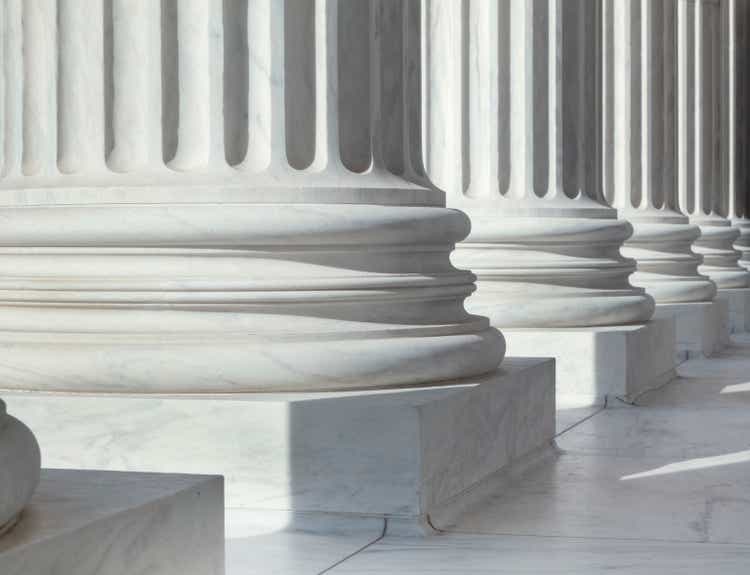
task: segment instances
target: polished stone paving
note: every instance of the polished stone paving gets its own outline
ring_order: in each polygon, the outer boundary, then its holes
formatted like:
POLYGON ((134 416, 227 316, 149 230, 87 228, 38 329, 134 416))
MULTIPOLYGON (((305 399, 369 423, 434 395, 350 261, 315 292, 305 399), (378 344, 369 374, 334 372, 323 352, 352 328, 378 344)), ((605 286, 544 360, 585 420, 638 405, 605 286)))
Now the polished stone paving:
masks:
POLYGON ((376 519, 361 521, 332 518, 328 535, 305 530, 304 521, 296 521, 294 529, 284 527, 289 521, 279 516, 247 519, 243 535, 228 540, 228 574, 287 574, 380 575, 436 573, 447 574, 592 574, 605 572, 673 575, 713 573, 725 575, 750 574, 750 336, 743 334, 734 337, 732 346, 711 359, 691 360, 678 367, 679 378, 661 389, 641 397, 638 406, 610 408, 558 406, 558 453, 450 525, 441 525, 442 534, 424 538, 383 535, 383 522, 376 519))

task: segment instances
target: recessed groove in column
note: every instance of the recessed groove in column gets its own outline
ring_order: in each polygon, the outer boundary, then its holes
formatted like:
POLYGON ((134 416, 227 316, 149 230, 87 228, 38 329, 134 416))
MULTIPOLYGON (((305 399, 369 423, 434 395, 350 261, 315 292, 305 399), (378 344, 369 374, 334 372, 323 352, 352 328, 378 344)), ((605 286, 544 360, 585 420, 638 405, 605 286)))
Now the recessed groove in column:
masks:
POLYGON ((722 192, 722 185, 721 168, 722 160, 720 155, 723 151, 720 146, 721 134, 721 113, 723 106, 721 99, 721 87, 722 46, 726 39, 721 32, 721 7, 727 2, 711 2, 709 6, 709 14, 707 31, 710 35, 710 65, 707 71, 707 82, 712 87, 711 98, 711 137, 710 142, 711 162, 710 213, 727 217, 727 194, 722 192))
POLYGON ((655 207, 678 210, 677 191, 678 166, 677 147, 677 79, 677 2, 656 3, 660 15, 662 38, 659 48, 661 50, 659 83, 661 99, 657 104, 659 111, 655 112, 657 121, 661 121, 661 158, 654 167, 662 177, 656 181, 655 207))
POLYGON ((316 3, 312 0, 285 0, 285 81, 286 150, 289 164, 296 169, 304 169, 310 166, 315 154, 316 94, 314 9, 316 3))
POLYGON ((23 174, 28 175, 36 175, 49 174, 55 171, 57 154, 56 146, 57 136, 56 89, 57 41, 57 27, 56 0, 25 0, 23 4, 23 32, 24 36, 23 57, 23 174))
POLYGON ((667 70, 664 65, 664 55, 663 36, 655 36, 655 31, 664 31, 663 11, 668 2, 641 2, 642 11, 648 18, 647 26, 643 27, 641 40, 644 47, 640 64, 641 72, 647 79, 642 88, 644 95, 644 128, 647 132, 641 137, 648 146, 643 149, 644 165, 644 172, 642 176, 647 185, 646 201, 650 207, 660 207, 664 204, 663 171, 666 162, 664 144, 665 135, 663 121, 666 114, 664 96, 664 75, 667 70), (653 71, 648 73, 650 63, 653 71))
POLYGON ((695 213, 695 179, 696 147, 694 143, 695 135, 695 117, 696 95, 693 89, 695 81, 695 3, 687 0, 678 0, 678 81, 679 85, 678 98, 678 200, 682 212, 688 215, 695 213))
POLYGON ((59 59, 58 152, 58 167, 64 173, 75 173, 98 169, 104 165, 105 145, 105 135, 103 27, 104 23, 103 4, 100 0, 58 0, 59 59))
POLYGON ((622 89, 631 90, 630 102, 632 106, 630 122, 633 131, 630 141, 630 155, 633 164, 630 169, 632 193, 631 198, 632 206, 646 205, 649 201, 653 188, 652 178, 654 135, 653 117, 654 111, 652 78, 649 72, 649 65, 655 66, 654 60, 656 56, 649 33, 653 25, 651 7, 655 3, 649 2, 644 6, 640 0, 631 0, 633 7, 633 26, 629 30, 631 37, 629 58, 632 66, 631 82, 629 86, 622 86, 622 89), (647 21, 645 25, 641 21, 647 21))
POLYGON ((104 139, 106 164, 110 167, 110 156, 115 143, 113 123, 114 75, 113 65, 114 51, 114 24, 113 3, 117 0, 103 0, 103 61, 105 134, 104 139))
POLYGON ((5 163, 4 156, 5 136, 5 126, 6 122, 5 113, 5 91, 6 87, 5 76, 5 44, 4 40, 5 36, 5 20, 6 16, 5 12, 6 8, 4 3, 0 3, 0 31, 3 31, 0 35, 0 177, 2 177, 5 163))
POLYGON ((404 122, 405 178, 424 183, 426 176, 423 160, 423 148, 422 141, 423 137, 422 114, 422 72, 423 68, 422 33, 422 23, 423 9, 419 0, 408 0, 405 5, 405 14, 402 33, 405 53, 404 78, 404 88, 406 95, 403 100, 404 104, 404 122))
POLYGON ((460 81, 456 91, 458 111, 456 115, 458 122, 456 133, 459 144, 456 160, 464 167, 458 172, 461 178, 461 190, 465 196, 469 188, 472 163, 469 144, 470 130, 470 124, 469 117, 470 113, 467 89, 469 82, 469 51, 467 39, 469 38, 469 19, 470 5, 468 0, 458 0, 458 20, 460 24, 457 29, 459 42, 457 49, 458 72, 460 76, 460 81))
POLYGON ((178 55, 177 22, 179 6, 178 0, 161 0, 161 52, 162 80, 161 84, 162 98, 162 137, 163 159, 164 163, 170 163, 174 158, 177 151, 180 100, 178 55))
MULTIPOLYGON (((558 82, 561 93, 560 111, 561 117, 559 124, 562 142, 560 151, 562 156, 561 169, 561 191, 570 198, 578 197, 580 190, 580 174, 583 150, 582 140, 584 133, 583 119, 580 115, 581 111, 583 84, 583 56, 580 36, 583 32, 581 25, 582 11, 571 5, 581 0, 556 0, 561 28, 559 32, 563 58, 560 64, 562 69, 558 82), (569 61, 565 55, 573 56, 569 61)), ((550 31, 554 30, 551 24, 550 31)))
POLYGON ((23 82, 22 13, 22 0, 7 0, 2 3, 4 9, 3 18, 4 30, 3 39, 3 59, 4 103, 3 107, 4 121, 3 164, 3 175, 5 176, 19 172, 21 168, 23 139, 23 82))
MULTIPOLYGON (((498 187, 501 194, 505 195, 511 192, 511 183, 513 166, 511 162, 512 140, 512 118, 510 106, 511 96, 510 72, 512 47, 510 14, 511 6, 511 0, 499 0, 497 14, 498 40, 498 73, 496 77, 498 94, 497 108, 494 112, 497 116, 498 176, 498 187)), ((534 127, 529 121, 529 127, 534 127)))
POLYGON ((557 122, 561 129, 562 151, 561 180, 563 193, 571 199, 585 195, 598 200, 597 170, 595 166, 599 152, 598 147, 596 95, 596 73, 598 40, 592 31, 596 29, 595 22, 597 11, 584 9, 582 5, 590 0, 556 0, 553 4, 557 12, 558 24, 550 24, 550 35, 555 28, 561 36, 562 53, 572 57, 572 61, 563 60, 560 64, 562 68, 556 89, 560 91, 562 118, 557 122))
MULTIPOLYGON (((249 27, 260 18, 258 3, 251 0, 223 0, 224 54, 224 142, 226 163, 233 166, 243 162, 248 152, 248 133, 259 119, 248 117, 248 102, 249 60, 248 42, 252 42, 259 29, 255 27, 253 37, 248 36, 249 27)), ((268 24, 259 22, 259 27, 268 24)))
POLYGON ((614 78, 615 66, 615 56, 614 51, 615 43, 614 34, 615 30, 614 26, 615 20, 614 9, 616 0, 604 0, 602 4, 602 45, 603 49, 602 70, 602 87, 603 91, 602 106, 602 144, 603 148, 602 167, 602 183, 604 198, 606 203, 614 206, 616 201, 615 194, 616 189, 615 184, 616 178, 614 172, 615 148, 614 132, 615 112, 616 107, 613 101, 616 94, 614 78))
POLYGON ((561 54, 558 24, 558 0, 550 0, 546 2, 535 2, 533 14, 534 25, 533 38, 534 51, 533 60, 534 111, 544 110, 544 113, 535 112, 533 124, 534 128, 533 151, 534 191, 540 197, 557 193, 561 186, 562 141, 561 136, 561 100, 560 81, 561 63, 557 59, 557 54, 561 54))
MULTIPOLYGON (((377 59, 372 52, 378 48, 379 39, 369 37, 370 31, 369 25, 371 18, 377 19, 377 24, 373 27, 372 35, 383 34, 386 5, 386 0, 348 0, 340 3, 338 24, 339 54, 337 77, 346 80, 339 83, 339 94, 338 98, 341 160, 346 167, 355 172, 365 172, 370 166, 374 151, 371 147, 371 94, 374 101, 383 104, 380 100, 384 93, 379 82, 371 83, 372 75, 381 73, 371 67, 371 60, 377 59), (380 90, 377 95, 372 94, 373 90, 380 90)), ((381 114, 377 121, 382 122, 388 121, 387 115, 381 114)), ((390 70, 391 75, 401 71, 390 70)))
POLYGON ((713 119, 711 112, 713 87, 709 83, 711 60, 711 54, 708 1, 699 0, 696 4, 695 30, 696 56, 696 69, 695 88, 697 101, 696 108, 697 119, 695 141, 697 146, 695 170, 696 211, 702 214, 708 214, 711 210, 712 160, 711 138, 713 119))
POLYGON ((409 155, 405 149, 404 126, 404 87, 403 83, 405 59, 405 39, 401 29, 407 7, 405 3, 399 0, 381 0, 380 4, 372 4, 379 10, 380 22, 371 28, 376 36, 372 41, 371 78, 377 79, 372 85, 375 97, 371 104, 379 102, 378 109, 372 113, 373 125, 370 129, 371 138, 375 140, 371 146, 374 155, 379 154, 383 165, 393 173, 403 175, 407 169, 405 163, 409 155))

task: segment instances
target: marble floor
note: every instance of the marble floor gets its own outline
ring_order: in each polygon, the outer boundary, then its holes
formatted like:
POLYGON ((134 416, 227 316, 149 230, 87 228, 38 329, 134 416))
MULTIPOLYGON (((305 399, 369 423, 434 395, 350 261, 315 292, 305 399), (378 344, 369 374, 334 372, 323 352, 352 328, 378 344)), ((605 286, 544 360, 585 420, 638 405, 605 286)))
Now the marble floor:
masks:
POLYGON ((504 491, 449 525, 440 526, 442 534, 426 538, 389 536, 381 520, 370 519, 363 521, 333 519, 329 535, 314 534, 297 521, 294 530, 283 527, 289 522, 282 517, 245 518, 241 534, 227 543, 228 575, 273 574, 393 575, 398 574, 592 574, 605 572, 671 575, 714 573, 724 575, 750 574, 750 335, 735 336, 731 347, 711 359, 691 360, 679 366, 679 378, 657 391, 641 397, 637 407, 587 408, 559 406, 557 455, 508 485, 504 491))

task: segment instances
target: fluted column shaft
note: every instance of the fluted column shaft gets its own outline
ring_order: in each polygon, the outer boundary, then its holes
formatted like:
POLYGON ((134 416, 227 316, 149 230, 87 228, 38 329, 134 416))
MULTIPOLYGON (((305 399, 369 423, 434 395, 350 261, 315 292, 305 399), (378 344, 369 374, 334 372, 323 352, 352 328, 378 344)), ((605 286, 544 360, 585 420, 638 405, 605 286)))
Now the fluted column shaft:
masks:
POLYGON ((474 289, 472 273, 454 268, 449 259, 454 243, 467 235, 470 223, 461 213, 446 209, 442 193, 407 181, 420 179, 419 84, 420 3, 331 0, 300 1, 146 0, 11 0, 3 5, 4 178, 0 182, 0 338, 6 351, 1 373, 4 387, 28 389, 187 392, 319 390, 418 384, 494 371, 505 352, 502 337, 485 319, 465 313, 463 301, 474 289))
POLYGON ((41 462, 39 447, 31 431, 21 422, 7 413, 5 403, 0 399, 0 537, 10 530, 17 522, 21 513, 29 502, 39 482, 41 462))
POLYGON ((750 96, 750 52, 750 2, 746 0, 727 0, 722 19, 725 41, 722 50, 724 61, 722 65, 722 88, 725 92, 721 100, 726 104, 722 119, 723 125, 727 127, 722 134, 722 142, 726 149, 726 153, 722 155, 722 173, 728 196, 728 214, 733 226, 739 230, 740 234, 733 247, 742 254, 738 264, 750 271, 750 111, 747 106, 750 96))
POLYGON ((604 134, 605 194, 620 216, 633 224, 634 234, 625 243, 623 254, 636 260, 638 269, 631 279, 634 284, 643 287, 660 303, 708 301, 714 298, 716 287, 711 280, 696 271, 703 259, 692 251, 692 245, 700 235, 700 229, 677 210, 677 0, 605 0, 603 15, 604 90, 605 110, 603 126, 604 134))
POLYGON ((471 309, 488 316, 499 327, 570 327, 647 321, 653 310, 653 300, 640 288, 631 287, 628 278, 635 268, 633 261, 622 256, 619 249, 632 230, 603 200, 601 181, 601 92, 599 84, 601 28, 600 3, 583 0, 548 0, 534 3, 526 0, 432 0, 425 23, 427 84, 425 88, 426 170, 436 186, 447 191, 448 205, 464 210, 472 220, 472 233, 458 248, 453 261, 479 275, 479 291, 469 302, 471 309))
POLYGON ((694 245, 695 252, 703 256, 703 263, 698 270, 712 279, 719 288, 747 287, 749 275, 737 264, 741 254, 731 246, 739 236, 739 231, 731 226, 728 216, 728 187, 721 173, 721 155, 727 151, 721 147, 722 134, 726 133, 727 125, 722 126, 721 113, 722 14, 729 6, 728 0, 680 0, 678 17, 680 70, 679 91, 680 120, 679 129, 680 166, 679 175, 679 201, 681 211, 690 217, 690 222, 700 225, 701 235, 694 245))

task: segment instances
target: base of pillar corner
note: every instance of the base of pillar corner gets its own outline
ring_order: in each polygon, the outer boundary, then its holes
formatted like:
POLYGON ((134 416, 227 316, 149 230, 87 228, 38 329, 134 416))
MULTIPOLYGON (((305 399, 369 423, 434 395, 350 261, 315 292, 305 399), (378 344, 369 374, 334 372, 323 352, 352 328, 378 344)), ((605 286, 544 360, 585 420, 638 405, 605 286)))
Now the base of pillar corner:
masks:
POLYGON ((124 474, 96 471, 44 469, 38 489, 16 526, 0 540, 0 572, 4 575, 126 575, 134 573, 152 573, 162 575, 221 575, 225 574, 223 478, 133 473, 124 474))
POLYGON ((510 356, 534 354, 555 356, 557 373, 556 391, 558 402, 573 405, 600 405, 605 402, 612 407, 624 406, 635 401, 641 394, 666 384, 676 376, 673 350, 675 345, 675 323, 671 318, 659 318, 638 325, 543 329, 503 329, 510 356))
POLYGON ((733 288, 729 289, 718 289, 716 299, 720 301, 725 301, 727 305, 728 317, 728 330, 731 334, 750 331, 750 288, 733 288))
POLYGON ((320 518, 331 515, 385 517, 393 529, 426 532, 437 514, 446 522, 476 499, 476 487, 499 473, 505 473, 530 454, 550 447, 555 433, 555 367, 552 359, 508 358, 494 374, 430 386, 392 390, 274 394, 175 395, 49 394, 34 392, 2 392, 9 407, 33 427, 50 467, 225 475, 227 508, 259 512, 286 511, 320 518))
POLYGON ((704 302, 657 304, 654 318, 673 318, 675 323, 675 360, 678 364, 688 359, 710 357, 726 346, 729 341, 729 308, 727 300, 717 298, 713 301, 704 302))

